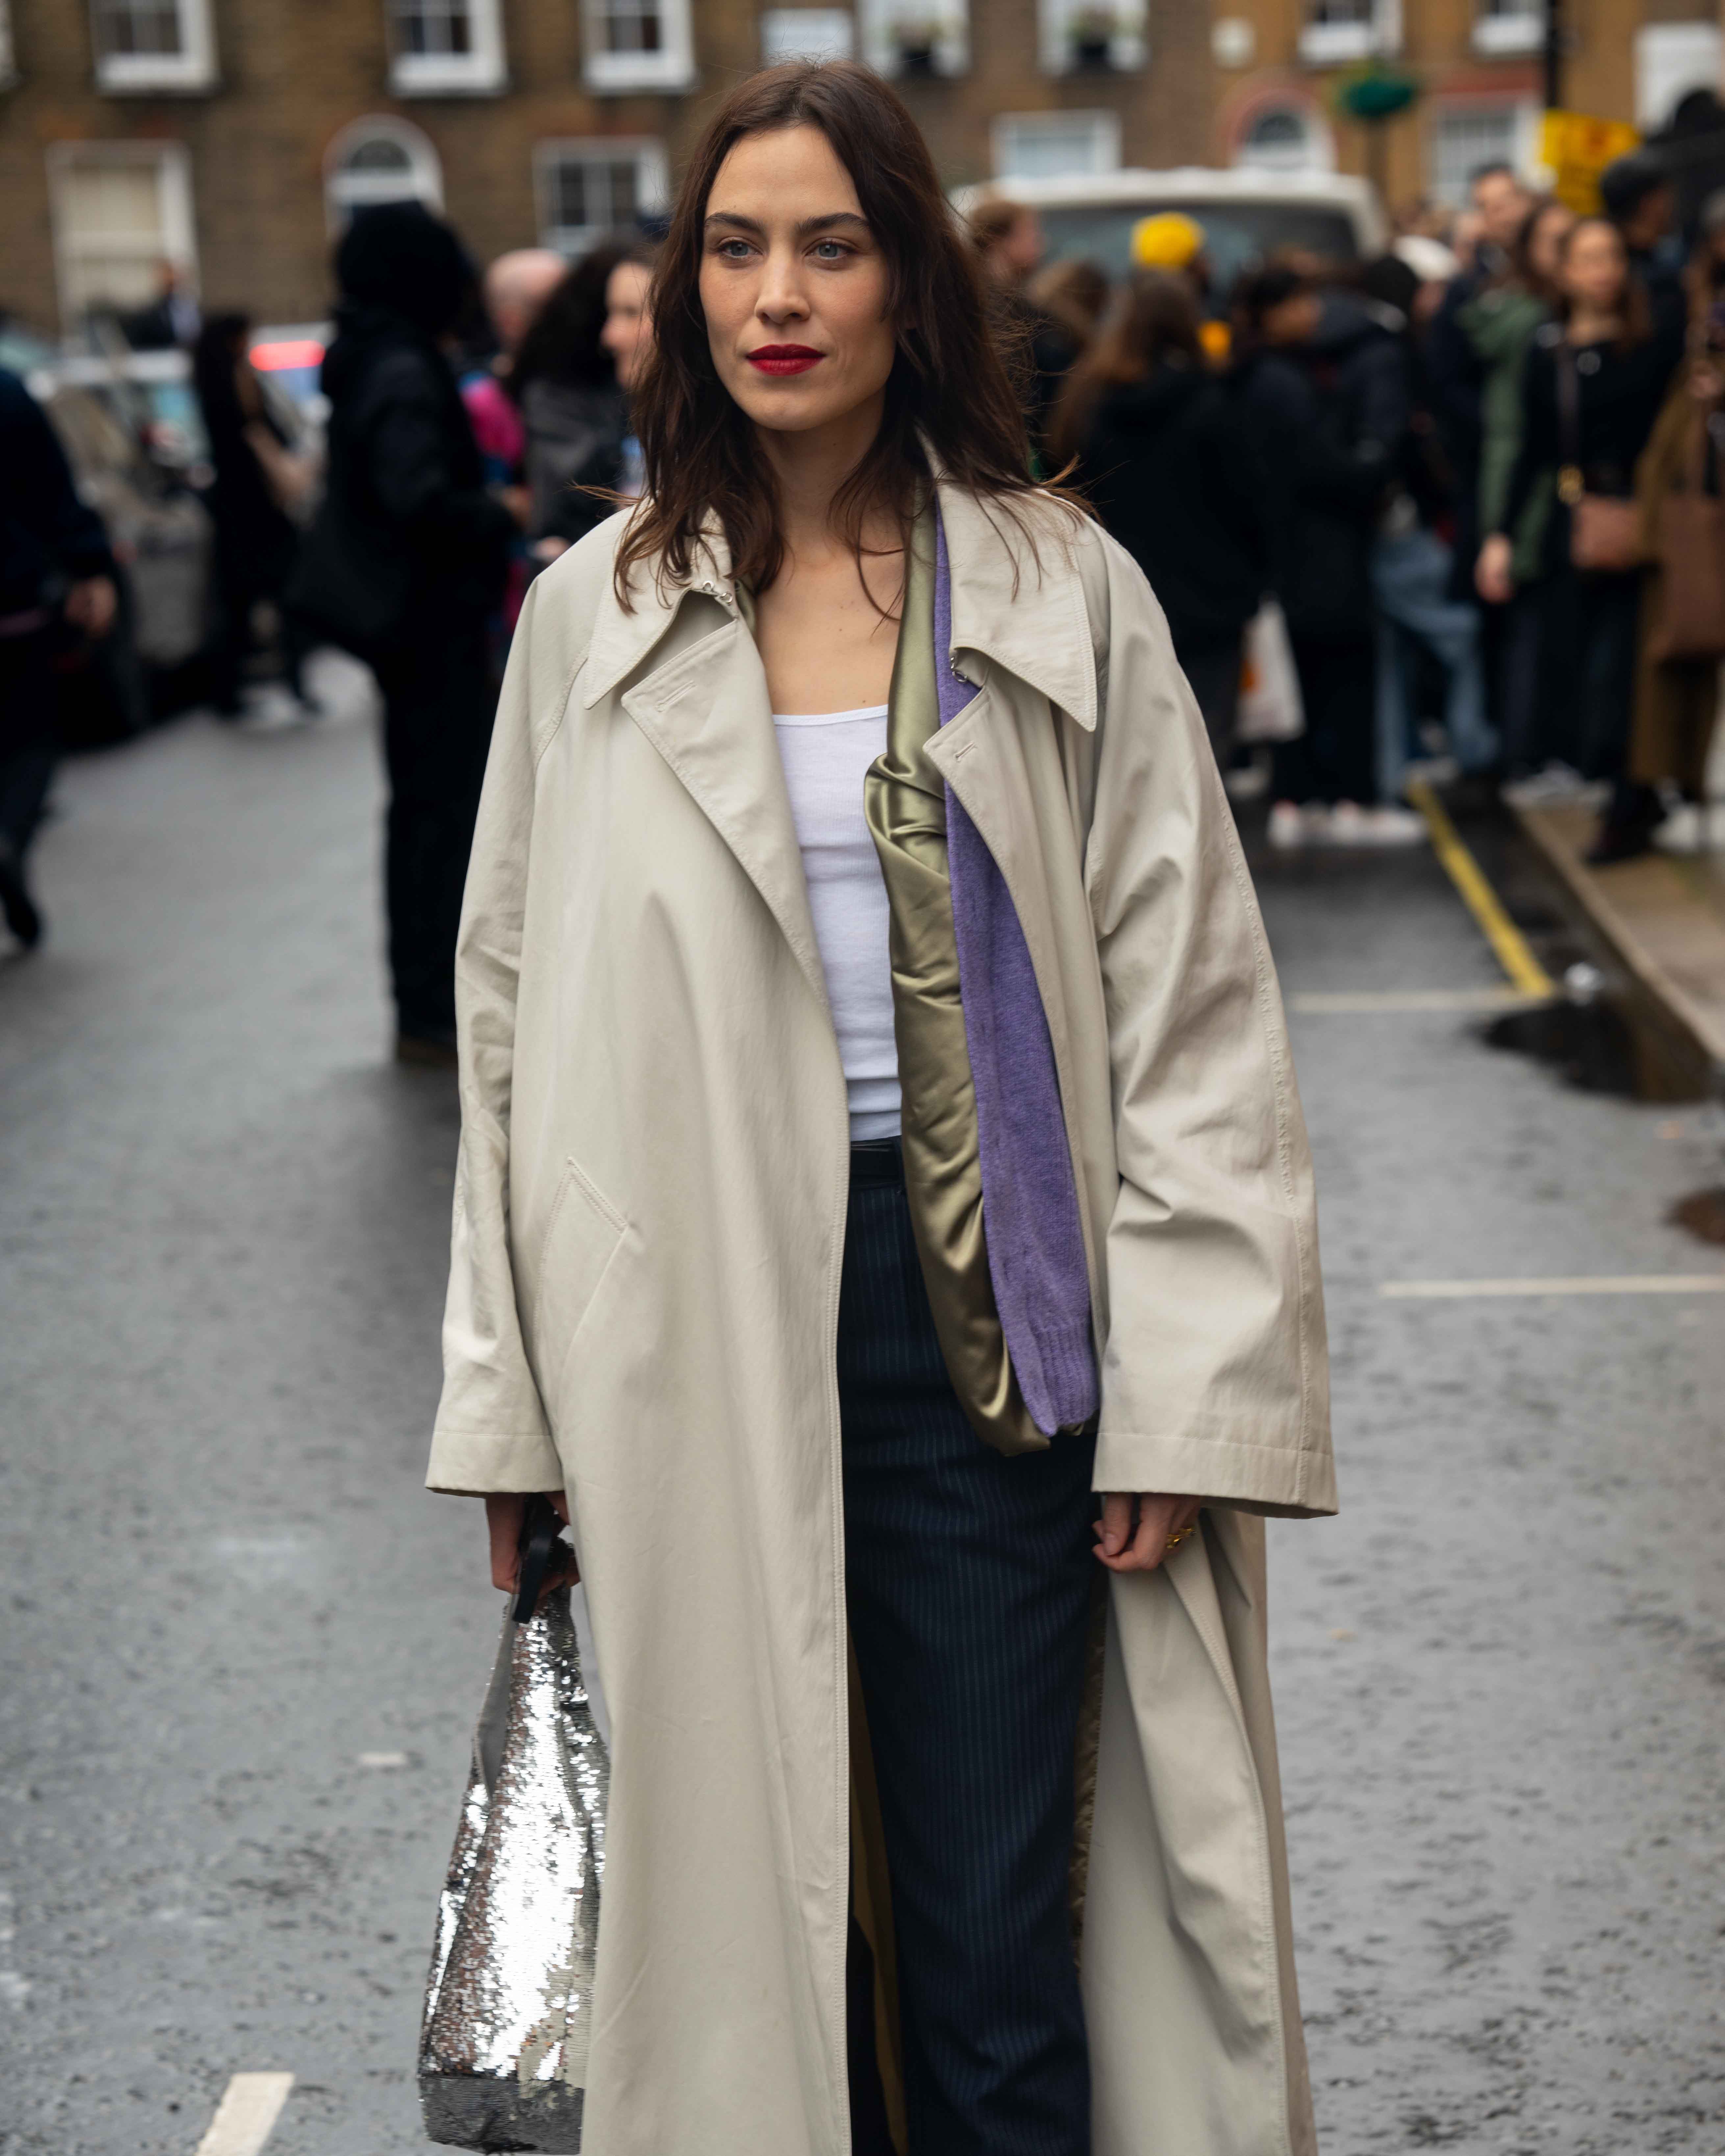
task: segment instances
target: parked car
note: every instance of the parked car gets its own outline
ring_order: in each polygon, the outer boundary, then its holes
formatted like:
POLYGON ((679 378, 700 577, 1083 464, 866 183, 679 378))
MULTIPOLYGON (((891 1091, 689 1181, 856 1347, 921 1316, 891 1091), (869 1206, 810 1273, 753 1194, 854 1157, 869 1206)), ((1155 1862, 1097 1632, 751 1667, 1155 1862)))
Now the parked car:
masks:
POLYGON ((1349 262, 1375 256, 1387 243, 1387 228, 1374 191, 1364 179, 1338 174, 1271 172, 1260 169, 1183 167, 1166 171, 1126 170, 1101 174, 1002 180, 954 192, 954 205, 964 215, 988 196, 1004 196, 1035 209, 1047 240, 1050 259, 1086 258, 1116 280, 1131 268, 1131 234, 1142 218, 1161 212, 1181 210, 1204 227, 1217 290, 1224 292, 1241 270, 1280 249, 1296 248, 1337 261, 1349 262))
MULTIPOLYGON (((97 333, 95 350, 66 352, 10 324, 0 328, 0 363, 22 373, 59 434, 81 495, 104 518, 121 573, 121 613, 113 634, 99 647, 69 646, 62 688, 64 731, 73 743, 121 738, 204 694, 203 657, 212 628, 212 523, 201 496, 212 478, 208 441, 186 352, 175 349, 133 351, 97 333)), ((296 449, 316 445, 326 413, 317 380, 328 325, 259 327, 249 346, 264 396, 285 436, 296 449)))

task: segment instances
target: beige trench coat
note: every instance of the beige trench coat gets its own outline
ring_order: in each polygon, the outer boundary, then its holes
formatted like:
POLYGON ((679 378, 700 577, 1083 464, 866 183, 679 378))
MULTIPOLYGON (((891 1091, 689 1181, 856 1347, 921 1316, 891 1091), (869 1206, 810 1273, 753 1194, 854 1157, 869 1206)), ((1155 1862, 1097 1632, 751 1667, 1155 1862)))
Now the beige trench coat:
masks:
MULTIPOLYGON (((515 639, 475 844, 458 958, 463 1130, 432 1486, 460 1493, 567 1486, 614 1733, 610 1820, 585 2122, 593 2156, 839 2156, 850 2148, 844 2014, 850 1781, 835 1325, 849 1175, 847 1101, 761 665, 716 542, 686 584, 624 610, 612 592, 614 519, 534 584, 515 639)), ((981 691, 931 750, 999 863, 1024 927, 1050 1026, 1085 1221, 1103 1373, 1096 1486, 1204 1495, 1208 1526, 1158 1573, 1112 1580, 1082 1969, 1095 2075, 1095 2156, 1307 2156, 1315 2147, 1293 1968, 1265 1631, 1263 1515, 1335 1508, 1312 1172, 1274 973, 1228 806, 1161 613, 1136 566, 1097 529, 1035 499, 1036 557, 1009 520, 942 486, 952 583, 952 660, 981 691)))

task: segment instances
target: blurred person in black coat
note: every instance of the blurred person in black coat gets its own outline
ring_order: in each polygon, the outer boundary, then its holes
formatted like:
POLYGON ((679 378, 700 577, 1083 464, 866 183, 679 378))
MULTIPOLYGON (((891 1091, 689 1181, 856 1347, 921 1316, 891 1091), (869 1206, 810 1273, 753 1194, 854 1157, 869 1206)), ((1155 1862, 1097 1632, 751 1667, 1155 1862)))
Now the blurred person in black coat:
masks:
POLYGON ((290 591, 290 601, 316 626, 368 661, 383 690, 388 782, 386 876, 390 955, 401 1060, 454 1060, 454 957, 462 891, 496 698, 486 625, 501 602, 516 519, 488 487, 453 365, 453 332, 477 297, 473 269, 451 228, 416 203, 362 211, 337 248, 337 333, 324 360, 321 384, 330 401, 327 490, 290 591))
POLYGON ((1132 277, 1117 315, 1069 377, 1055 413, 1050 445, 1056 465, 1076 458, 1074 477, 1110 531, 1138 562, 1167 614, 1177 656, 1197 699, 1219 761, 1225 765, 1237 716, 1244 630, 1260 603, 1269 577, 1270 511, 1228 393, 1204 362, 1198 305, 1187 280, 1165 272, 1140 271, 1132 277))
POLYGON ((1286 616, 1306 713, 1306 732, 1276 747, 1270 837, 1278 845, 1317 839, 1350 843, 1402 842, 1410 833, 1404 811, 1377 805, 1375 736, 1377 663, 1371 555, 1379 516, 1399 474, 1411 414, 1406 359, 1397 337, 1352 295, 1318 292, 1292 267, 1272 266, 1243 280, 1235 296, 1236 397, 1260 462, 1260 482, 1271 513, 1273 585, 1286 616))
MULTIPOLYGON (((254 613, 260 602, 280 603, 294 563, 300 531, 284 506, 311 478, 268 408, 248 352, 249 318, 237 311, 208 317, 193 349, 193 377, 208 434, 215 478, 206 498, 213 524, 214 574, 218 613, 213 654, 212 701, 219 716, 239 717, 247 665, 254 644, 254 613)), ((280 632, 283 671, 289 689, 303 710, 311 711, 301 681, 300 639, 285 620, 280 632)))
POLYGON ((0 369, 0 909, 13 935, 28 949, 39 942, 44 925, 26 880, 26 855, 45 804, 56 752, 54 644, 63 624, 98 639, 111 628, 117 604, 113 560, 100 518, 79 499, 66 458, 48 420, 18 375, 0 369))

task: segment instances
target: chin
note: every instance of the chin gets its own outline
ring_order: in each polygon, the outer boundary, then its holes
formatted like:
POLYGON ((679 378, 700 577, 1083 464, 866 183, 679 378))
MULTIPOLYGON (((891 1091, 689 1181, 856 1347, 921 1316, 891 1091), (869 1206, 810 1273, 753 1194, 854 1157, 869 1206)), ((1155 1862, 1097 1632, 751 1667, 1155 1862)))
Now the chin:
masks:
POLYGON ((845 414, 850 405, 829 395, 797 394, 790 383, 772 387, 755 379, 732 391, 735 400, 747 417, 757 425, 774 431, 797 432, 811 430, 845 414))

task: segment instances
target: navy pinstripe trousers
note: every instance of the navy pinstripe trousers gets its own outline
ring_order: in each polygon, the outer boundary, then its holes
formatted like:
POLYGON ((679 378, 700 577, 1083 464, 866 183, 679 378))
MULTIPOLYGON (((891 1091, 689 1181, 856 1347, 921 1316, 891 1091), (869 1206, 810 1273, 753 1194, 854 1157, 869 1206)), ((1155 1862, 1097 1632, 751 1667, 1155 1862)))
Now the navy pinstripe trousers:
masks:
POLYGON ((945 1369, 915 1246, 896 1143, 854 1148, 838 1341, 849 1613, 880 1789, 898 1955, 910 2156, 1090 2156, 1090 2073, 1066 1901, 1074 1815, 1074 1755, 1093 1580, 1091 1441, 1058 1439, 1048 1451, 1009 1458, 984 1445, 968 1424, 945 1369))

